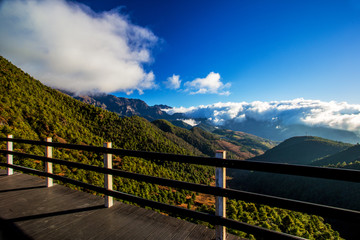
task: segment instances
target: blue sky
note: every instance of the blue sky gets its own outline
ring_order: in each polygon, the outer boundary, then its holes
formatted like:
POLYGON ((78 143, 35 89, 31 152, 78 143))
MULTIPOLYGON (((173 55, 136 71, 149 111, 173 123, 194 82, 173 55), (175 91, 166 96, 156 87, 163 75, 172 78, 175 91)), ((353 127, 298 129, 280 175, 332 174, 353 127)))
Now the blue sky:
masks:
MULTIPOLYGON (((141 36, 134 34, 129 49, 136 48, 136 57, 132 51, 130 58, 136 63, 123 69, 133 68, 139 70, 135 74, 143 76, 144 80, 134 79, 137 85, 127 86, 119 85, 114 93, 117 96, 142 99, 150 105, 165 104, 176 107, 188 107, 223 102, 282 101, 300 98, 327 101, 343 101, 353 104, 360 104, 360 56, 360 0, 300 0, 288 1, 284 0, 264 1, 256 0, 220 1, 204 0, 192 1, 188 0, 178 1, 110 1, 81 0, 72 2, 79 2, 90 8, 85 12, 98 18, 104 17, 103 13, 114 13, 124 18, 126 23, 134 27, 131 31, 136 32, 137 26, 142 30, 141 36), (170 88, 165 82, 175 74, 182 83, 177 87, 170 88)), ((50 74, 37 75, 35 71, 44 67, 30 66, 18 59, 25 58, 9 51, 10 46, 0 45, 0 50, 3 55, 41 80, 51 78, 50 74)), ((10 35, 9 29, 3 26, 2 36, 10 35)), ((54 79, 49 85, 59 86, 60 79, 54 79)), ((108 87, 101 90, 112 93, 110 81, 108 87)), ((94 82, 88 82, 89 87, 98 88, 94 82)), ((102 32, 91 32, 99 39, 102 32)), ((48 59, 47 67, 55 68, 48 59)))
MULTIPOLYGON (((287 100, 297 98, 344 101, 351 103, 360 103, 360 95, 358 91, 360 83, 360 1, 309 1, 305 0, 297 1, 203 1, 101 1, 102 5, 95 4, 99 1, 81 1, 97 11, 106 11, 117 6, 125 6, 122 11, 129 15, 132 22, 149 29, 162 40, 152 49, 154 61, 146 67, 153 70, 160 87, 153 90, 146 90, 142 96, 134 94, 129 97, 139 97, 150 104, 165 103, 174 106, 186 106, 215 103, 219 101, 226 102, 287 100), (231 83, 229 96, 214 94, 189 94, 180 90, 168 90, 161 83, 174 74, 179 75, 182 82, 191 81, 197 78, 204 78, 211 72, 220 73, 222 83, 231 83)), ((127 96, 120 93, 119 96, 127 96)))

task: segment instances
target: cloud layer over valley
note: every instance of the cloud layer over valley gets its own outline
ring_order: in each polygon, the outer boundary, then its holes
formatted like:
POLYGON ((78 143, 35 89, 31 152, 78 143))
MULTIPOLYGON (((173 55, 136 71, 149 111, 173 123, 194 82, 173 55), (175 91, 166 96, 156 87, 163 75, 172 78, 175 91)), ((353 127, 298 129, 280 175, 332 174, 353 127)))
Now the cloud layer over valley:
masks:
POLYGON ((56 1, 24 0, 5 0, 0 3, 0 51, 3 56, 9 59, 15 64, 44 83, 52 87, 59 88, 75 92, 107 92, 121 91, 129 93, 137 89, 141 94, 143 90, 155 87, 154 76, 153 72, 144 70, 143 64, 151 63, 152 59, 150 50, 159 39, 152 32, 145 28, 132 24, 128 18, 120 13, 121 8, 107 12, 96 13, 84 5, 62 0, 56 1))
POLYGON ((360 105, 349 104, 345 102, 334 102, 336 101, 327 102, 316 100, 294 99, 295 100, 263 102, 258 101, 252 102, 244 102, 234 103, 236 102, 221 103, 221 102, 209 105, 203 105, 196 107, 183 108, 185 107, 169 109, 166 111, 170 114, 179 113, 183 113, 186 117, 195 119, 198 118, 205 118, 209 120, 214 124, 225 127, 229 122, 234 123, 242 123, 249 120, 254 120, 260 122, 266 122, 278 127, 300 124, 312 127, 323 127, 351 131, 360 136, 360 105))

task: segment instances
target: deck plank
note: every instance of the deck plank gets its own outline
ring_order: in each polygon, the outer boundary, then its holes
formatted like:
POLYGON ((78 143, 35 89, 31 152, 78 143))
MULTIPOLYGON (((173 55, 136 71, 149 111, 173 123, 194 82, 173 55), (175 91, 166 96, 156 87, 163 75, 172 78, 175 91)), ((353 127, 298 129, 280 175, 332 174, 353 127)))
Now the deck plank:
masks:
MULTIPOLYGON (((16 239, 54 240, 79 239, 105 239, 109 240, 116 239, 170 239, 174 240, 181 239, 214 239, 215 233, 213 229, 209 229, 204 226, 195 224, 172 217, 166 216, 155 211, 115 201, 113 208, 104 208, 104 201, 102 197, 70 189, 64 186, 56 185, 47 189, 43 178, 17 173, 7 177, 5 169, 0 169, 0 218, 1 222, 0 231, 0 238, 5 240, 12 239, 12 230, 17 232, 16 239)), ((232 235, 231 239, 239 239, 232 235)))

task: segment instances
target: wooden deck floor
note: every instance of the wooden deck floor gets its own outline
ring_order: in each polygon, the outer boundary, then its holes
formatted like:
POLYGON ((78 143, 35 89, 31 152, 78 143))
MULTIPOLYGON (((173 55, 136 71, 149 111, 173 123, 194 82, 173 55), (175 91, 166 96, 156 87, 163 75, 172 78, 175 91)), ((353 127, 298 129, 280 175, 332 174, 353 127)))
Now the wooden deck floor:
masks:
MULTIPOLYGON (((6 170, 0 169, 0 240, 17 239, 44 239, 48 240, 81 239, 152 239, 156 240, 163 239, 215 239, 215 234, 214 230, 171 217, 165 216, 151 210, 116 202, 112 208, 103 208, 103 198, 57 185, 47 189, 44 179, 24 174, 16 173, 11 176, 6 176, 6 170)), ((227 239, 240 239, 230 234, 227 239)))

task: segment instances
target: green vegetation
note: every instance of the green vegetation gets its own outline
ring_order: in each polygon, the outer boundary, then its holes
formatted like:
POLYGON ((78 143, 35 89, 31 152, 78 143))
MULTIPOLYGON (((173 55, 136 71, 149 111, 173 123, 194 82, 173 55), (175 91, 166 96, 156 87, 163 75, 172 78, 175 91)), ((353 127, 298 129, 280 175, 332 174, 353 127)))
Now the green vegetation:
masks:
POLYGON ((328 167, 334 167, 347 169, 360 170, 360 161, 353 161, 355 162, 351 162, 345 163, 347 162, 338 163, 335 165, 328 165, 328 167))
POLYGON ((241 132, 222 129, 216 129, 212 132, 200 126, 193 127, 188 129, 175 126, 167 120, 157 120, 152 122, 155 125, 160 129, 183 140, 192 146, 201 151, 201 153, 208 156, 212 156, 217 149, 223 149, 227 151, 227 158, 236 159, 241 159, 241 160, 256 156, 263 153, 265 151, 276 145, 272 141, 241 132))
MULTIPOLYGON (((213 155, 213 150, 225 142, 219 135, 215 135, 198 128, 193 128, 189 130, 179 128, 165 121, 158 121, 151 123, 140 117, 128 117, 120 118, 116 114, 78 101, 60 92, 45 86, 0 56, 0 136, 4 137, 8 134, 13 134, 17 138, 40 140, 46 137, 52 137, 54 142, 62 142, 100 146, 107 141, 112 141, 114 148, 172 153, 190 155, 213 155)), ((334 231, 319 217, 247 203, 240 201, 230 200, 228 206, 228 215, 232 218, 269 228, 315 239, 338 239, 338 233, 334 231)), ((173 179, 204 184, 209 184, 213 181, 214 169, 196 165, 154 161, 149 161, 138 158, 114 156, 114 167, 133 172, 173 179)), ((213 203, 199 200, 200 194, 178 189, 173 189, 122 178, 115 178, 115 189, 149 199, 172 204, 179 205, 198 210, 212 211, 213 203)), ((54 173, 99 186, 103 186, 103 175, 92 172, 87 172, 80 169, 64 167, 54 164, 54 173)), ((54 157, 93 165, 102 166, 102 157, 97 154, 63 149, 54 149, 54 157)), ((31 146, 24 144, 15 144, 15 150, 39 155, 43 155, 44 151, 43 147, 31 146)), ((26 159, 15 159, 15 164, 26 166, 38 169, 43 169, 42 162, 26 159)), ((0 143, 0 147, 4 149, 4 143, 0 143)), ((0 160, 4 161, 4 157, 0 156, 0 160)), ((234 231, 243 236, 247 235, 234 231)), ((79 187, 69 186, 78 189, 79 187)))
POLYGON ((241 147, 241 151, 245 152, 247 151, 253 155, 251 156, 256 156, 260 154, 263 154, 265 151, 270 149, 276 146, 276 142, 269 140, 250 134, 238 131, 234 131, 226 129, 217 129, 213 131, 213 133, 219 135, 223 139, 241 147))
MULTIPOLYGON (((277 208, 271 208, 268 206, 240 201, 229 200, 228 202, 227 215, 228 217, 250 224, 256 225, 276 231, 282 232, 302 237, 308 239, 341 239, 338 232, 334 231, 329 224, 324 224, 324 219, 320 217, 277 208), (321 228, 321 232, 317 230, 321 228)), ((252 239, 252 235, 245 234, 235 230, 231 231, 243 237, 252 239)))
POLYGON ((189 144, 194 147, 200 150, 202 154, 207 156, 211 156, 215 154, 214 153, 219 147, 216 142, 219 138, 216 136, 199 128, 195 127, 189 130, 175 126, 169 122, 165 120, 157 120, 152 123, 160 129, 165 132, 170 133, 176 136, 189 144))
MULTIPOLYGON (((227 217, 235 220, 269 229, 294 235, 308 239, 342 239, 337 231, 334 231, 329 224, 325 223, 323 218, 318 216, 301 213, 264 205, 251 203, 232 199, 227 199, 227 209, 226 213, 227 217)), ((229 232, 247 239, 256 239, 252 234, 248 234, 234 229, 229 229, 229 232)), ((214 207, 201 206, 201 210, 210 213, 215 213, 214 207)))
MULTIPOLYGON (((0 136, 4 137, 8 134, 13 134, 17 138, 40 140, 51 136, 55 142, 65 142, 77 144, 84 144, 102 146, 103 142, 109 141, 113 142, 113 147, 133 150, 152 151, 192 155, 200 153, 195 148, 189 149, 180 146, 167 137, 166 133, 162 131, 143 118, 134 116, 121 118, 114 113, 80 102, 62 93, 45 86, 1 57, 0 62, 0 89, 2 93, 0 103, 0 117, 1 121, 0 130, 0 136)), ((115 165, 129 171, 198 183, 209 184, 214 173, 213 169, 208 167, 189 165, 180 165, 176 163, 157 163, 140 159, 125 157, 115 157, 115 165)), ((96 165, 102 165, 102 157, 97 154, 60 149, 56 149, 53 157, 96 165)), ((63 175, 97 185, 102 185, 103 181, 101 175, 77 169, 71 169, 61 166, 55 165, 55 173, 63 175)), ((141 184, 125 179, 116 179, 118 189, 126 192, 142 194, 139 190, 141 184)), ((24 144, 16 144, 15 147, 19 150, 43 156, 43 149, 38 147, 24 144)), ((39 169, 43 167, 41 162, 24 159, 20 164, 39 169)), ((171 189, 165 194, 167 199, 175 199, 175 193, 171 189)), ((181 192, 183 200, 189 193, 181 192)))

